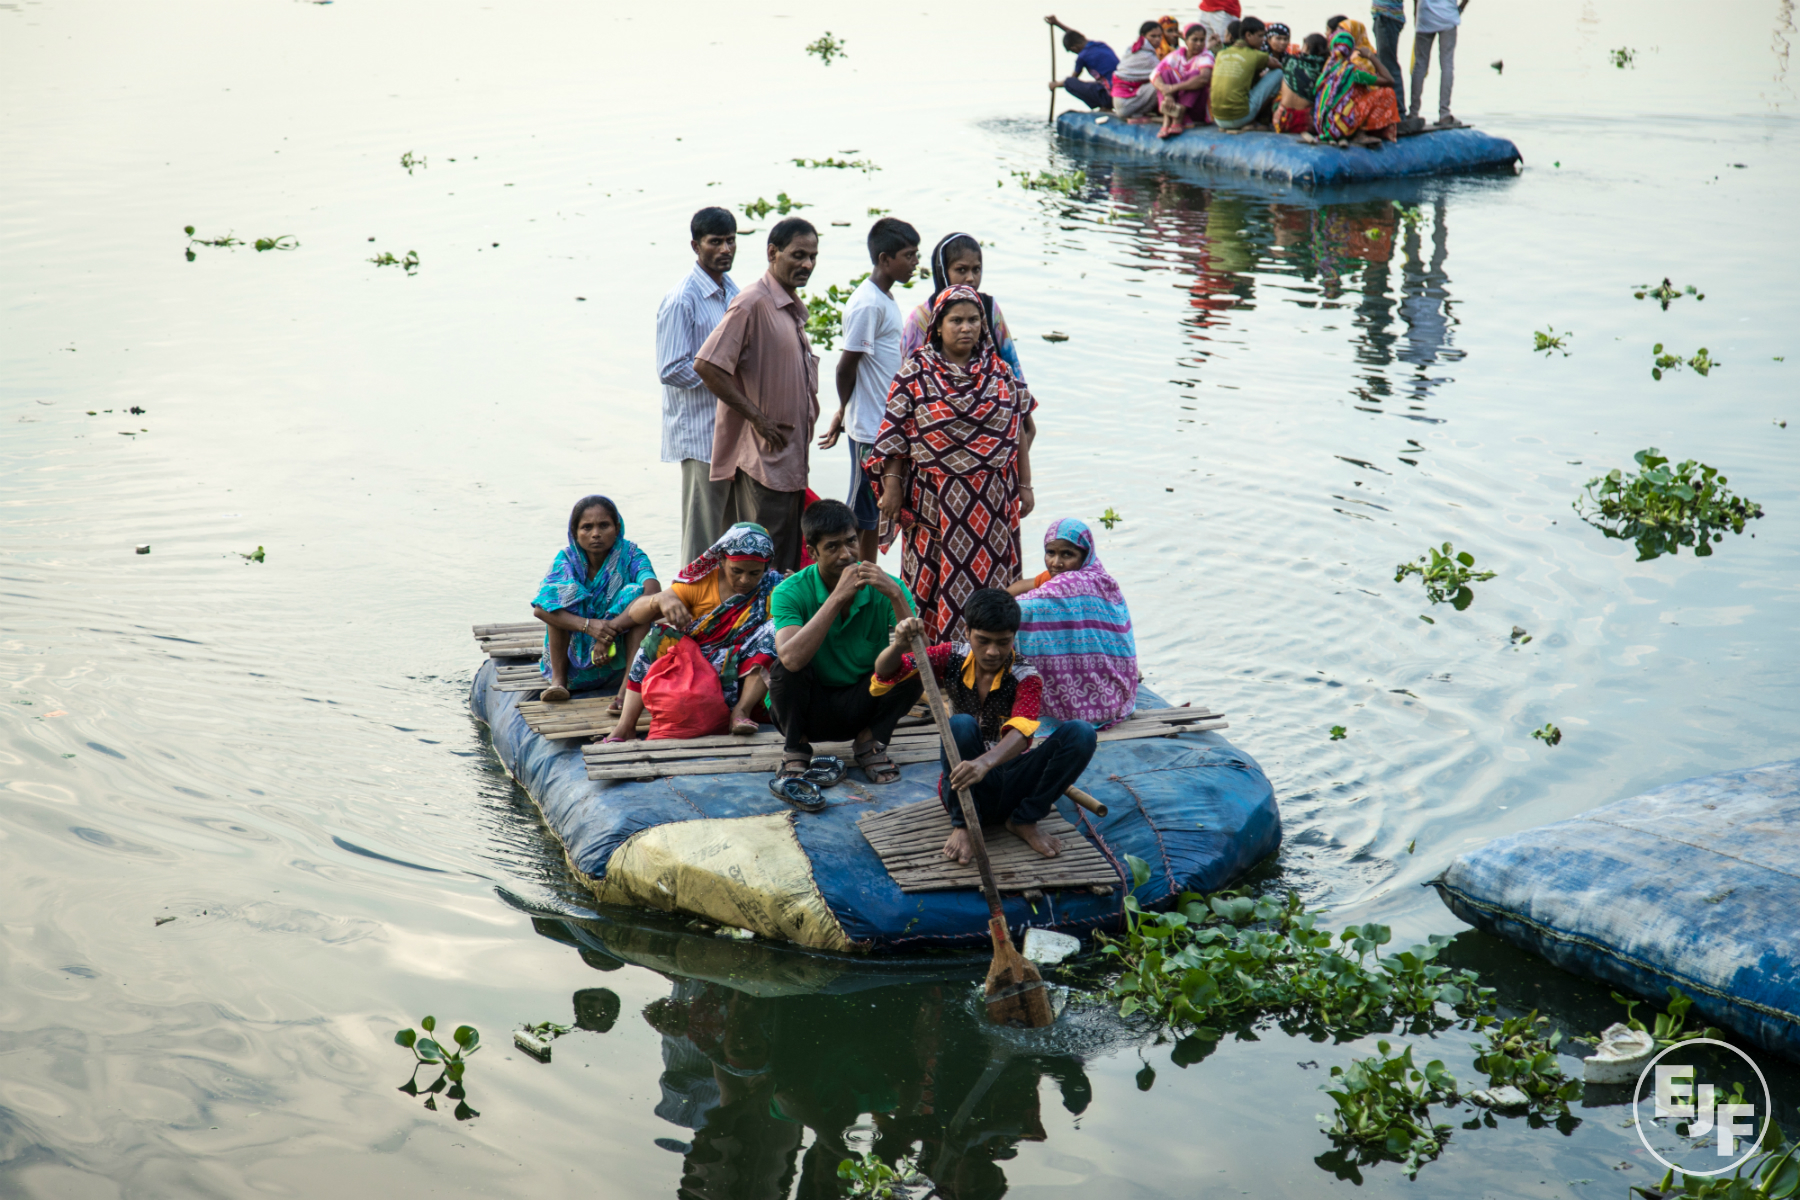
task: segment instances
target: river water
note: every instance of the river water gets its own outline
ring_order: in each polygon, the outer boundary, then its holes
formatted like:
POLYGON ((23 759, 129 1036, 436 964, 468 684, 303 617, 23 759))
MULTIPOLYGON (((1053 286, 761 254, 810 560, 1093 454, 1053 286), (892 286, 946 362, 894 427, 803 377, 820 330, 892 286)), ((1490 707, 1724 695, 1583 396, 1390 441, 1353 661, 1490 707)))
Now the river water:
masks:
MULTIPOLYGON (((654 304, 686 268, 689 212, 789 193, 826 231, 817 287, 858 275, 869 209, 892 209, 926 235, 975 231, 1041 403, 1037 516, 1119 514, 1101 549, 1131 601, 1149 682, 1169 698, 1218 706, 1275 783, 1287 833, 1274 884, 1408 938, 1461 929, 1423 884, 1463 848, 1676 779, 1795 754, 1800 423, 1792 197, 1798 184, 1790 0, 1693 7, 1617 0, 1472 6, 1461 37, 1456 114, 1521 146, 1523 173, 1315 195, 1069 153, 1044 124, 1045 37, 1037 9, 1015 3, 856 12, 803 0, 670 12, 571 3, 0 2, 0 296, 0 681, 0 1193, 29 1196, 830 1194, 843 1149, 917 1145, 944 1195, 1316 1195, 1342 1186, 1318 1120, 1324 1070, 1373 1050, 1266 1031, 1192 1064, 1092 1013, 1032 1045, 987 1032, 954 980, 879 987, 683 931, 545 919, 583 896, 467 713, 471 623, 520 619, 574 496, 605 490, 667 578, 678 529, 673 468, 657 462, 654 304), (1710 557, 1640 561, 1570 511, 1582 484, 1650 446, 1715 465, 1769 513, 1710 557), (428 1012, 486 1034, 468 1075, 471 1121, 398 1092, 409 1062, 391 1034, 428 1012), (1394 567, 1449 539, 1495 573, 1466 612, 1435 608, 1394 567), (581 1018, 544 1066, 507 1044, 520 1022, 581 1018), (1011 171, 1087 170, 1074 198, 1019 188, 1011 171), (1650 378, 1652 343, 1724 365, 1650 378), (1662 308, 1631 293, 1666 276, 1705 293, 1662 308), (188 245, 196 237, 293 238, 293 250, 188 245), (879 171, 796 169, 793 157, 870 159, 879 171), (830 29, 848 54, 827 66, 801 48, 830 29), (619 966, 609 936, 666 971, 619 966), (1531 350, 1543 328, 1566 333, 1567 355, 1531 350)), ((1646 1156, 1614 1106, 1562 1132, 1513 1120, 1458 1134, 1418 1183, 1434 1195, 1585 1196, 1647 1181, 1646 1156)), ((1577 1030, 1617 1017, 1604 993, 1470 934, 1456 953, 1577 1030)), ((1120 46, 1140 14, 1065 11, 1064 19, 1120 46)), ((1419 1049, 1469 1076, 1467 1037, 1454 1029, 1419 1049)), ((843 450, 814 455, 818 491, 842 493, 843 450)), ((1308 30, 1328 16, 1284 0, 1261 13, 1308 30)), ((1411 1187, 1391 1163, 1362 1173, 1371 1191, 1411 1187)), ((762 238, 745 238, 736 277, 755 277, 762 238)))

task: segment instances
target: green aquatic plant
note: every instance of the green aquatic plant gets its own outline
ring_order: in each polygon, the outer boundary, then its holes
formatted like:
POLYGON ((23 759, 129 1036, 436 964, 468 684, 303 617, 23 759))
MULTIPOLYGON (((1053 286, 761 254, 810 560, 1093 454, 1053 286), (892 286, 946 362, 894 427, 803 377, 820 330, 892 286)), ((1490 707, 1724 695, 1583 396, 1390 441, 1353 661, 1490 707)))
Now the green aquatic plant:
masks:
POLYGON ((1662 309, 1666 311, 1670 303, 1684 295, 1690 295, 1701 301, 1705 298, 1704 293, 1699 293, 1693 285, 1688 285, 1682 289, 1677 290, 1668 278, 1664 278, 1659 286, 1637 285, 1633 294, 1636 299, 1652 298, 1660 302, 1662 309))
POLYGON ((1723 364, 1712 358, 1708 349, 1702 346, 1695 355, 1685 360, 1678 354, 1665 353, 1663 343, 1656 343, 1653 347, 1653 360, 1652 375, 1654 379, 1661 380, 1665 371, 1677 370, 1684 364, 1702 376, 1708 376, 1711 370, 1723 364))
POLYGON ((191 262, 196 260, 195 246, 216 247, 231 247, 244 244, 229 233, 213 238, 199 238, 195 236, 196 226, 186 224, 184 231, 188 238, 188 244, 183 252, 186 260, 191 262))
POLYGON ((292 235, 280 235, 276 237, 258 237, 254 243, 254 249, 259 252, 263 252, 272 250, 289 251, 298 247, 299 243, 292 235))
POLYGON ((1776 1121, 1765 1121, 1755 1153, 1728 1176, 1698 1176, 1679 1173, 1670 1168, 1656 1185, 1635 1185, 1629 1190, 1643 1200, 1787 1200, 1800 1193, 1800 1146, 1788 1145, 1776 1121))
POLYGON ((1534 331, 1534 352, 1543 352, 1547 356, 1552 352, 1561 352, 1566 358, 1569 354, 1564 340, 1573 336, 1571 332, 1565 331, 1561 334, 1557 334, 1552 326, 1548 326, 1542 331, 1534 331))
POLYGON ((1549 1022, 1534 1009, 1526 1015, 1499 1020, 1485 1015, 1476 1018, 1476 1029, 1485 1032, 1485 1041, 1471 1044, 1478 1053, 1474 1061, 1475 1068, 1488 1076, 1489 1087, 1511 1086, 1526 1094, 1535 1110, 1556 1115, 1567 1114, 1569 1103, 1582 1097, 1582 1081, 1564 1076, 1556 1050, 1562 1039, 1561 1031, 1543 1032, 1549 1022))
POLYGON ((1420 575, 1428 599, 1433 605, 1449 601, 1457 611, 1465 611, 1475 598, 1469 584, 1493 579, 1497 573, 1490 571, 1477 572, 1472 570, 1476 560, 1471 553, 1454 551, 1452 543, 1445 542, 1441 550, 1432 548, 1415 562, 1397 564, 1395 582, 1401 582, 1408 574, 1420 575))
POLYGON ((1532 731, 1531 737, 1542 741, 1548 746, 1557 746, 1562 739, 1562 731, 1553 724, 1546 722, 1542 727, 1532 731))
POLYGON ((481 1115, 467 1104, 463 1083, 467 1059, 480 1048, 480 1035, 473 1026, 459 1025, 452 1034, 454 1050, 433 1036, 436 1029, 435 1017, 427 1015, 419 1022, 425 1036, 411 1028, 401 1029, 394 1034, 394 1042, 412 1052, 415 1062, 411 1078, 397 1089, 412 1096, 426 1094, 425 1107, 436 1111, 436 1094, 441 1091, 457 1102, 453 1115, 460 1121, 481 1115), (422 1066, 438 1066, 442 1068, 437 1079, 422 1090, 418 1085, 418 1072, 422 1066))
POLYGON ((1626 1007, 1626 1025, 1635 1031, 1650 1032, 1658 1047, 1667 1048, 1694 1038, 1722 1039, 1724 1035, 1720 1029, 1709 1026, 1692 1029, 1686 1027, 1687 1016, 1693 1004, 1693 999, 1672 985, 1665 989, 1670 998, 1666 1012, 1654 1014, 1652 1026, 1647 1026, 1633 1015, 1635 1008, 1644 1001, 1616 992, 1611 992, 1611 998, 1626 1007))
POLYGON ((398 266, 403 268, 406 274, 410 276, 416 273, 419 265, 419 258, 415 251, 409 250, 404 257, 397 257, 391 252, 384 252, 372 257, 368 261, 379 267, 398 266))
POLYGON ((784 192, 779 192, 774 203, 760 196, 756 201, 742 204, 741 209, 748 216, 761 219, 772 211, 783 217, 794 211, 811 205, 793 200, 784 192))
POLYGON ((845 42, 827 30, 823 35, 805 47, 805 52, 820 58, 824 65, 829 66, 835 57, 846 56, 845 42))
POLYGON ((869 160, 858 159, 854 160, 839 159, 835 157, 828 157, 822 160, 796 157, 792 160, 795 166, 810 169, 826 168, 833 169, 858 169, 866 174, 881 170, 879 166, 869 160))
POLYGON ((892 209, 881 208, 872 206, 867 208, 867 215, 871 217, 877 217, 889 214, 892 209))
POLYGON ((1334 741, 1343 740, 1347 735, 1347 731, 1345 727, 1341 725, 1335 725, 1330 727, 1329 734, 1330 739, 1334 741))
POLYGON ((1692 546, 1695 556, 1711 556, 1713 543, 1722 541, 1725 529, 1741 535, 1746 523, 1763 515, 1761 506, 1729 492, 1726 478, 1714 468, 1689 459, 1674 465, 1653 446, 1633 455, 1641 470, 1634 474, 1615 468, 1603 477, 1591 478, 1572 506, 1583 520, 1610 538, 1635 541, 1639 562, 1678 552, 1682 545, 1692 546))
POLYGON ((263 563, 265 560, 265 554, 264 547, 260 545, 254 551, 249 553, 239 552, 239 556, 247 562, 263 563))
POLYGON ((1053 173, 1041 170, 1034 176, 1030 171, 1015 170, 1010 173, 1025 189, 1034 190, 1054 191, 1066 196, 1073 197, 1087 182, 1087 173, 1080 169, 1062 173, 1053 173))
POLYGON ((1634 64, 1636 53, 1634 49, 1621 47, 1609 50, 1609 56, 1614 66, 1619 69, 1623 69, 1634 64))
POLYGON ((401 156, 399 163, 411 176, 415 168, 423 168, 428 167, 428 159, 424 156, 416 156, 410 149, 401 156))
POLYGON ((1108 531, 1112 530, 1116 524, 1122 521, 1123 517, 1118 514, 1109 506, 1099 519, 1108 531))
POLYGON ((823 293, 805 296, 807 310, 806 333, 813 342, 828 350, 833 349, 836 336, 841 336, 843 309, 858 286, 870 276, 866 271, 841 287, 835 284, 829 285, 823 293))
POLYGON ((847 1196, 875 1200, 901 1200, 909 1194, 907 1186, 919 1178, 916 1156, 906 1156, 899 1159, 891 1166, 872 1153, 866 1153, 859 1159, 846 1158, 840 1161, 837 1170, 838 1178, 849 1183, 847 1196))
POLYGON ((1439 1155, 1452 1127, 1447 1124, 1431 1122, 1429 1104, 1457 1102, 1458 1083, 1440 1060, 1431 1060, 1422 1068, 1414 1064, 1410 1045, 1394 1056, 1386 1039, 1377 1043, 1378 1054, 1352 1062, 1349 1067, 1331 1067, 1331 1082, 1320 1086, 1335 1102, 1336 1116, 1328 1132, 1341 1149, 1357 1154, 1360 1161, 1399 1160, 1407 1177, 1415 1177, 1421 1166, 1439 1155))
POLYGON ((1399 217, 1402 222, 1409 225, 1415 225, 1421 220, 1423 215, 1421 206, 1416 205, 1408 206, 1397 200, 1391 202, 1399 217))
POLYGON ((1393 936, 1389 927, 1372 923, 1345 928, 1336 938, 1317 925, 1324 913, 1306 910, 1295 892, 1280 900, 1228 892, 1211 895, 1183 893, 1169 912, 1143 912, 1135 895, 1150 876, 1144 860, 1126 856, 1134 887, 1125 900, 1126 928, 1120 937, 1100 936, 1103 959, 1117 973, 1105 992, 1124 1018, 1141 1013, 1161 1025, 1217 1040, 1216 1026, 1274 1016, 1335 1032, 1383 1027, 1397 1020, 1428 1026, 1437 1020, 1438 1005, 1471 1012, 1490 1003, 1491 989, 1480 988, 1474 972, 1448 968, 1435 961, 1452 939, 1440 934, 1397 954, 1380 953, 1393 936))

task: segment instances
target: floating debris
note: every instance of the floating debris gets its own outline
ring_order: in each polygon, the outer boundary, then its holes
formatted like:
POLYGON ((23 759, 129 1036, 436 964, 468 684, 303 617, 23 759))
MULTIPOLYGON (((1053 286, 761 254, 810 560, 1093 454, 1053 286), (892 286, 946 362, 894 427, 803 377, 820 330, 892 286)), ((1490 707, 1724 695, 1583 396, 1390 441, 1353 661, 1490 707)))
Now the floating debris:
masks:
POLYGON ((150 544, 140 544, 135 547, 135 553, 141 555, 147 555, 151 553, 151 548, 150 544))
POLYGON ((1060 331, 1053 331, 1041 335, 1045 341, 1055 343, 1065 342, 1069 339, 1069 335, 1060 331))
POLYGON ((1540 728, 1532 731, 1531 736, 1536 739, 1543 741, 1548 746, 1557 746, 1562 739, 1562 733, 1558 727, 1548 722, 1540 728))
POLYGON ((848 56, 844 40, 835 37, 828 29, 823 35, 805 47, 805 52, 820 58, 824 65, 829 66, 835 57, 848 56))

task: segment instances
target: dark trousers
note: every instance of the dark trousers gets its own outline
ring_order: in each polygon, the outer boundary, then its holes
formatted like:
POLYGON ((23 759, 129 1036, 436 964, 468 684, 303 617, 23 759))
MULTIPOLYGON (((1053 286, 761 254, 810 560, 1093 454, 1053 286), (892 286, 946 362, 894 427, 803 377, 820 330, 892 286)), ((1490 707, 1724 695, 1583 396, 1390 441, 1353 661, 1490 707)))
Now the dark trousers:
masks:
POLYGON ((798 569, 802 542, 800 520, 804 502, 804 491, 783 492, 770 489, 740 468, 728 485, 729 495, 718 533, 738 522, 752 522, 764 526, 773 541, 774 553, 770 567, 787 573, 798 569))
MULTIPOLYGON (((983 826, 996 825, 1010 819, 1020 824, 1033 824, 1051 811, 1057 797, 1078 780, 1095 753, 1098 738, 1093 725, 1075 719, 1060 724, 1052 734, 1018 757, 997 767, 970 790, 983 826)), ((961 756, 967 761, 987 752, 976 718, 959 713, 951 717, 951 729, 961 756)), ((947 784, 950 768, 947 754, 941 756, 940 796, 956 828, 965 825, 959 800, 947 784)))
POLYGON ((1085 80, 1072 76, 1064 80, 1063 88, 1070 95, 1086 104, 1091 109, 1111 111, 1113 107, 1109 84, 1099 81, 1085 80))
POLYGON ((1395 97, 1399 111, 1403 117, 1407 114, 1405 80, 1398 59, 1398 47, 1404 26, 1403 20, 1377 15, 1372 18, 1377 50, 1377 56, 1394 80, 1395 97))
POLYGON ((916 676, 898 685, 882 696, 871 696, 867 677, 846 687, 827 687, 819 682, 810 666, 791 672, 778 659, 771 667, 770 695, 788 752, 809 753, 812 741, 852 740, 866 727, 877 741, 884 744, 891 741, 896 724, 922 695, 923 684, 916 676))

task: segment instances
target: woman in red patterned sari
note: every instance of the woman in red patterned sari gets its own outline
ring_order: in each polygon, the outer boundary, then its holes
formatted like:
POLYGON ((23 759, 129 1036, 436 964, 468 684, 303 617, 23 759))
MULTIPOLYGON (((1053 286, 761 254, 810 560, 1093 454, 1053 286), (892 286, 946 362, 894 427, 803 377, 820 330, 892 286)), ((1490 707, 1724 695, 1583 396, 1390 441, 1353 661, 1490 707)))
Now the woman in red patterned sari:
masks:
POLYGON ((968 286, 947 287, 937 298, 924 345, 906 360, 890 388, 885 416, 865 467, 878 478, 885 542, 896 527, 902 536, 901 576, 913 593, 932 642, 964 637, 962 610, 969 595, 981 587, 1006 587, 1020 576, 1019 521, 1034 508, 1029 458, 1020 436, 1023 420, 1037 404, 998 353, 978 294, 968 286))

